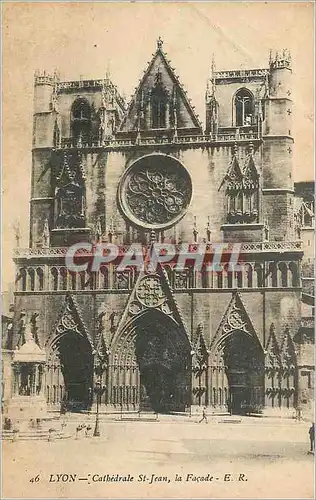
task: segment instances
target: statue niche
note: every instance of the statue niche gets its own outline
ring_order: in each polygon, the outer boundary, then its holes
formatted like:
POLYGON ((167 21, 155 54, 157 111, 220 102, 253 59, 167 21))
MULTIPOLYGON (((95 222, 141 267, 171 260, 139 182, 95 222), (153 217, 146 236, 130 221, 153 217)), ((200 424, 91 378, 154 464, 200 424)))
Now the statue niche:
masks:
POLYGON ((57 228, 72 228, 77 227, 79 228, 84 227, 85 223, 84 214, 84 195, 82 187, 73 183, 71 183, 58 189, 56 195, 57 212, 56 225, 57 228))
POLYGON ((81 228, 85 226, 84 206, 85 194, 84 184, 85 174, 82 162, 82 157, 79 152, 71 154, 64 152, 61 159, 60 170, 56 176, 55 203, 55 227, 59 229, 70 228, 81 228))

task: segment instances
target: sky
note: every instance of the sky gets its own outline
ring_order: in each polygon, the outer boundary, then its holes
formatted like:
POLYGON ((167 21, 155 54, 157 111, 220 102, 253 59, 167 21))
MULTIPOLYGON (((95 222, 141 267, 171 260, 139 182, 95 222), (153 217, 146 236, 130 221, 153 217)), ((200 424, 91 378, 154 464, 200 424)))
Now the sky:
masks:
POLYGON ((205 122, 204 99, 206 83, 214 52, 217 70, 267 67, 270 48, 274 50, 287 48, 291 51, 293 62, 293 134, 295 139, 293 176, 295 181, 312 180, 314 175, 314 6, 312 2, 178 2, 133 2, 31 3, 2 3, 2 34, 3 42, 2 65, 2 203, 3 253, 2 262, 3 290, 14 278, 12 251, 15 245, 14 226, 18 223, 21 229, 21 247, 28 247, 28 224, 30 191, 34 70, 38 69, 50 72, 57 68, 62 80, 103 78, 108 70, 119 91, 129 99, 156 49, 156 40, 160 35, 164 41, 163 48, 185 87, 204 125, 205 122))

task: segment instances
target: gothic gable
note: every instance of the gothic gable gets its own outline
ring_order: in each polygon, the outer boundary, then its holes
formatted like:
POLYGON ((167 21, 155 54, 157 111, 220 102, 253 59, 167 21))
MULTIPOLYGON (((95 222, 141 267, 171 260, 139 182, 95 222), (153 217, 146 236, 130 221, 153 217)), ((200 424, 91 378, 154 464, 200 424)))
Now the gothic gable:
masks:
POLYGON ((112 340, 112 346, 117 339, 130 323, 132 323, 139 317, 150 310, 159 312, 167 316, 183 329, 189 339, 188 331, 181 315, 169 285, 166 272, 160 267, 158 267, 156 273, 148 273, 146 270, 140 273, 134 287, 126 304, 125 308, 118 325, 115 336, 112 340))
POLYGON ((174 130, 183 129, 187 129, 193 132, 202 133, 202 126, 190 103, 185 91, 170 65, 162 48, 162 42, 159 38, 157 45, 157 49, 134 94, 131 101, 125 118, 120 128, 120 132, 125 132, 166 129, 174 130))
POLYGON ((198 371, 207 367, 208 359, 208 352, 205 341, 203 335, 203 325, 199 323, 198 330, 198 336, 197 341, 194 348, 194 353, 192 361, 194 369, 198 371))
POLYGON ((226 191, 231 192, 237 191, 242 189, 243 185, 242 183, 243 181, 243 175, 237 158, 235 154, 233 157, 227 173, 224 180, 226 184, 226 191))
POLYGON ((77 150, 70 154, 67 152, 63 152, 62 156, 59 156, 56 167, 56 172, 55 176, 57 188, 70 184, 79 185, 84 185, 85 175, 82 156, 81 151, 77 150))
POLYGON ((254 161, 252 154, 250 154, 247 158, 243 171, 243 187, 244 191, 252 191, 258 189, 259 185, 259 176, 254 161))
POLYGON ((283 339, 281 351, 281 356, 282 366, 286 369, 294 369, 296 365, 296 356, 294 344, 292 339, 288 328, 286 328, 285 334, 283 339))
POLYGON ((79 308, 74 299, 69 293, 66 296, 64 305, 56 326, 52 335, 47 339, 46 345, 51 345, 55 343, 59 338, 68 332, 73 332, 81 337, 86 337, 94 351, 93 342, 90 336, 82 318, 80 313, 79 308))
POLYGON ((221 321, 214 337, 211 343, 211 348, 215 348, 215 347, 220 345, 225 339, 236 331, 240 332, 240 331, 253 338, 256 342, 260 342, 257 336, 251 321, 243 303, 239 294, 235 292, 221 321))
POLYGON ((279 368, 281 364, 280 351, 276 338, 275 331, 275 326, 272 322, 270 329, 269 337, 268 340, 266 348, 266 362, 265 360, 266 367, 271 369, 274 368, 279 368))
POLYGON ((236 144, 233 149, 233 154, 231 162, 229 166, 226 174, 221 184, 220 189, 224 183, 227 191, 225 192, 230 192, 235 193, 239 191, 245 192, 254 191, 258 189, 259 185, 259 175, 254 161, 253 154, 253 147, 251 144, 243 170, 240 166, 237 154, 238 152, 236 144))

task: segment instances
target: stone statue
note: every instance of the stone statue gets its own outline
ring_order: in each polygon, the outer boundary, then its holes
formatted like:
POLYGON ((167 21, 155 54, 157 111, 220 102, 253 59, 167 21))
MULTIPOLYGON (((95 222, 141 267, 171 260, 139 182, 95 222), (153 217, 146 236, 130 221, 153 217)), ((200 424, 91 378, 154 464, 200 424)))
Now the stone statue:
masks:
POLYGON ((49 248, 50 244, 50 234, 48 222, 48 220, 46 217, 44 224, 44 226, 42 236, 42 244, 43 248, 49 248))
POLYGON ((39 345, 38 333, 37 320, 39 313, 35 312, 31 315, 31 317, 30 322, 33 339, 34 339, 36 344, 39 345))
POLYGON ((98 316, 98 332, 101 333, 106 333, 106 332, 108 328, 108 312, 106 311, 102 311, 98 316))
POLYGON ((25 331, 24 335, 25 343, 33 342, 34 340, 32 329, 32 325, 31 322, 27 322, 25 326, 25 331))
POLYGON ((24 344, 25 342, 25 337, 26 319, 26 315, 25 311, 21 311, 20 316, 18 332, 19 332, 18 346, 20 346, 24 344))
POLYGON ((96 242, 99 243, 101 241, 102 235, 102 230, 100 217, 99 217, 96 222, 95 227, 94 229, 96 242))

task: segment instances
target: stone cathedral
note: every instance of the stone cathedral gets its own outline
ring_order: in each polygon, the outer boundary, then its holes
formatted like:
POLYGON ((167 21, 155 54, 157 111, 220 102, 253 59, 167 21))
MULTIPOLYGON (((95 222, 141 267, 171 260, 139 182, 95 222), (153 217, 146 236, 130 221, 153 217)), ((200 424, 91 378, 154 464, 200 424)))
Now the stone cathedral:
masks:
POLYGON ((159 39, 156 50, 127 106, 109 75, 99 80, 61 81, 58 74, 35 73, 29 247, 15 250, 16 282, 13 324, 4 341, 4 407, 17 406, 28 397, 41 397, 49 410, 58 410, 64 402, 70 411, 89 410, 95 401, 94 387, 98 380, 102 386, 101 408, 111 411, 191 412, 193 407, 205 405, 213 412, 292 414, 296 408, 311 409, 313 394, 313 330, 301 327, 301 261, 303 256, 298 219, 294 215, 291 58, 287 51, 270 55, 266 68, 218 71, 213 60, 205 94, 205 125, 201 122, 159 39), (155 272, 134 268, 118 269, 119 259, 133 243, 142 244, 145 254, 153 242, 172 243, 178 251, 184 242, 193 250, 198 243, 206 244, 207 252, 212 255, 216 243, 241 244, 242 270, 234 271, 223 262, 218 270, 195 270, 189 260, 180 272, 172 263, 159 266, 155 272), (95 271, 70 272, 65 264, 65 255, 69 246, 81 242, 111 242, 119 246, 119 258, 95 271))

